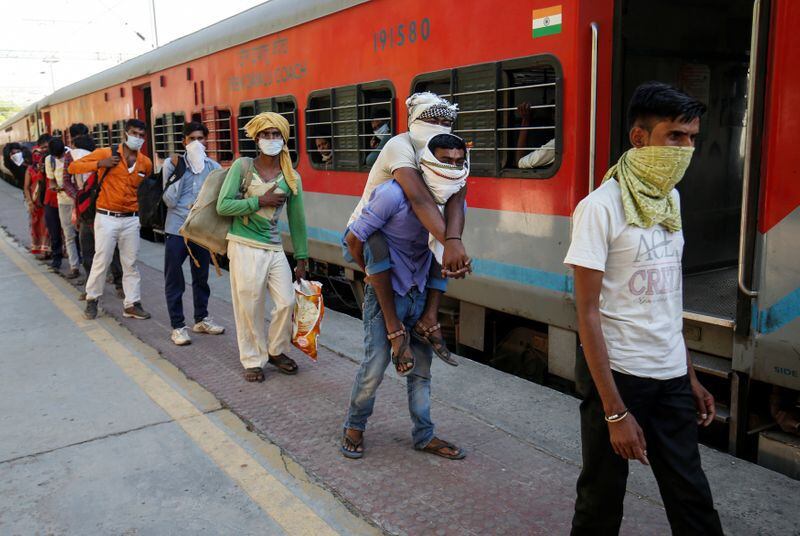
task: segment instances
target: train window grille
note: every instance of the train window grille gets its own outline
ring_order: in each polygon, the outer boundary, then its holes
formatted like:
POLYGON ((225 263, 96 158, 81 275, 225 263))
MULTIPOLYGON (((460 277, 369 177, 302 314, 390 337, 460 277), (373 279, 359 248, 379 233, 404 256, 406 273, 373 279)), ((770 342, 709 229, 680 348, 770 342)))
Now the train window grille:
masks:
POLYGON ((182 139, 183 141, 184 113, 171 113, 169 114, 163 114, 155 118, 153 129, 153 134, 155 151, 158 157, 162 159, 168 158, 172 153, 183 153, 182 139))
POLYGON ((213 107, 205 108, 201 111, 201 122, 208 128, 209 132, 207 139, 207 153, 209 157, 220 163, 229 162, 233 161, 233 118, 230 110, 213 107))
POLYGON ((280 96, 271 98, 255 100, 241 103, 237 119, 238 141, 239 156, 246 156, 254 158, 258 156, 258 149, 255 141, 250 138, 244 130, 244 126, 255 116, 263 112, 274 112, 283 116, 290 123, 290 131, 287 143, 293 166, 297 166, 298 161, 297 122, 297 105, 293 96, 280 96))
POLYGON ((464 138, 470 146, 472 174, 479 176, 545 178, 553 176, 560 165, 561 143, 561 67, 553 56, 544 55, 453 69, 418 76, 412 83, 412 92, 432 91, 459 105, 459 113, 453 132, 464 138), (527 154, 541 148, 551 140, 555 140, 555 161, 548 165, 534 169, 517 169, 517 151, 527 154), (523 102, 531 104, 532 124, 523 127, 516 108, 523 102), (525 147, 518 148, 517 143, 523 130, 528 132, 525 147))
POLYGON ((110 146, 110 130, 108 125, 104 123, 98 123, 93 126, 92 131, 92 137, 97 148, 110 146))
POLYGON ((306 147, 312 166, 318 169, 361 171, 367 170, 366 160, 369 153, 375 149, 370 146, 370 141, 374 136, 371 125, 373 119, 380 119, 389 121, 390 135, 395 132, 395 123, 393 111, 394 89, 389 81, 370 83, 315 91, 310 95, 306 112, 306 147), (327 139, 331 147, 330 153, 332 157, 330 161, 325 161, 323 155, 328 151, 317 148, 316 141, 318 139, 327 139))
POLYGON ((111 128, 110 145, 117 145, 123 142, 123 137, 125 120, 119 120, 114 122, 113 121, 111 128))

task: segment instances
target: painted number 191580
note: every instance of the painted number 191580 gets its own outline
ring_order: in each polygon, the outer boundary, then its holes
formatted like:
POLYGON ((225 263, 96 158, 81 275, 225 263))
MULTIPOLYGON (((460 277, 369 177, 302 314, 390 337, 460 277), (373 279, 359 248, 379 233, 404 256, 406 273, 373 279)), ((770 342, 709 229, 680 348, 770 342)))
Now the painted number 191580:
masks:
POLYGON ((430 19, 425 18, 420 21, 412 21, 381 29, 373 33, 373 43, 375 52, 382 51, 388 48, 399 47, 416 43, 420 40, 425 41, 430 37, 431 29, 430 19))

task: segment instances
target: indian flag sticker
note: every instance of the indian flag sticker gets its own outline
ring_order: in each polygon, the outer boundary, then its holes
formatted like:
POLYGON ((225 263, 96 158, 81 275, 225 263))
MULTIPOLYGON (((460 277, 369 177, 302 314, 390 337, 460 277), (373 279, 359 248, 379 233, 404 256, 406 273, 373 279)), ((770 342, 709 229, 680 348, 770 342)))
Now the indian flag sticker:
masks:
POLYGON ((532 15, 532 37, 537 38, 561 33, 562 23, 562 6, 559 5, 541 9, 534 9, 532 15))

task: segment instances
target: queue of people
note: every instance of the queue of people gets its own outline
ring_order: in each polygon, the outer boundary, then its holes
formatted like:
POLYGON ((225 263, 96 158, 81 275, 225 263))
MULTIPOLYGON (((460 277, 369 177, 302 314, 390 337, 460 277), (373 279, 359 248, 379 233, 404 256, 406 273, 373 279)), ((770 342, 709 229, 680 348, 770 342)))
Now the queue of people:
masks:
MULTIPOLYGON (((675 188, 689 165, 705 106, 672 86, 650 81, 637 88, 628 107, 630 148, 607 172, 602 185, 580 202, 575 211, 571 243, 564 262, 573 269, 582 355, 576 363, 577 388, 583 396, 580 411, 583 466, 578 482, 572 535, 619 533, 629 460, 653 467, 673 533, 723 534, 698 451, 698 426, 708 426, 714 418, 715 400, 696 378, 682 334, 682 289, 656 276, 681 270, 683 242, 679 197, 675 188)), ((389 137, 377 113, 374 125, 376 155, 361 199, 346 225, 342 243, 344 259, 359 265, 368 277, 363 309, 364 355, 354 380, 338 447, 344 457, 355 460, 367 455, 364 439, 385 369, 391 364, 398 376, 406 379, 414 449, 450 460, 464 459, 466 450, 436 435, 431 415, 431 364, 434 354, 450 366, 459 365, 446 346, 438 320, 439 304, 449 278, 466 278, 473 266, 462 241, 470 163, 468 143, 451 132, 458 115, 457 107, 433 93, 417 93, 407 98, 408 132, 389 137)), ((293 294, 292 272, 282 245, 278 219, 285 206, 299 280, 306 277, 308 250, 302 183, 288 153, 289 124, 280 114, 264 112, 251 119, 243 129, 258 144, 258 157, 236 159, 224 178, 216 204, 217 214, 230 218, 227 248, 239 356, 246 382, 263 382, 267 363, 288 376, 298 373, 298 365, 289 356, 293 294), (265 318, 267 292, 275 303, 268 331, 265 318)), ((88 181, 99 185, 93 229, 95 248, 86 283, 86 318, 94 318, 116 246, 121 260, 125 317, 150 318, 140 303, 140 279, 136 264, 139 242, 136 187, 152 170, 152 161, 140 152, 146 134, 143 122, 131 118, 125 125, 125 140, 118 148, 88 149, 77 129, 70 150, 43 136, 28 156, 21 146, 12 146, 4 158, 24 171, 25 198, 30 212, 33 253, 47 253, 43 220, 52 234, 73 233, 65 214, 88 181), (53 183, 43 194, 35 186, 46 173, 53 183)), ((209 317, 208 252, 178 234, 204 182, 220 165, 205 154, 206 126, 191 122, 184 127, 184 155, 172 155, 161 169, 166 207, 165 293, 175 345, 191 343, 183 313, 183 263, 191 255, 195 332, 220 335, 225 331, 209 317)), ((546 145, 526 155, 526 140, 519 139, 518 167, 540 167, 554 161, 556 148, 546 145)), ((329 140, 316 138, 317 151, 330 160, 329 140)), ((530 106, 518 107, 524 124, 530 124, 530 106)), ((76 256, 67 247, 71 269, 76 256)))

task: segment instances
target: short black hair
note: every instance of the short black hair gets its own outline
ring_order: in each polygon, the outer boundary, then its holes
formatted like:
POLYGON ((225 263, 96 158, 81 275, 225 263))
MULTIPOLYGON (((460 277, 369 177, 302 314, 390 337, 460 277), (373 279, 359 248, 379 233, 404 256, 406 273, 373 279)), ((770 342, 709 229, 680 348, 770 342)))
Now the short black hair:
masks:
POLYGON ((387 108, 379 107, 381 108, 374 109, 371 115, 371 119, 377 119, 379 118, 383 120, 388 121, 390 117, 390 113, 387 108))
POLYGON ((706 111, 706 105, 682 91, 670 85, 656 81, 649 81, 638 86, 634 91, 628 107, 628 124, 630 129, 638 122, 642 122, 648 130, 653 127, 652 119, 677 121, 687 123, 702 116, 706 111))
POLYGON ((146 125, 144 121, 137 119, 127 119, 124 125, 124 128, 126 132, 131 128, 146 129, 146 125))
POLYGON ((209 134, 209 130, 206 125, 200 122, 194 121, 190 121, 184 125, 183 132, 184 137, 188 136, 193 132, 198 131, 202 131, 204 136, 207 137, 209 134))
POLYGON ((467 147, 465 141, 459 136, 452 134, 440 134, 435 136, 428 142, 428 147, 432 154, 437 149, 453 149, 462 150, 466 153, 467 147))
POLYGON ((73 138, 73 144, 76 148, 85 150, 89 151, 93 151, 97 148, 93 138, 90 135, 86 134, 73 138))
POLYGON ((48 150, 50 154, 56 157, 60 158, 65 152, 65 146, 63 141, 60 137, 56 137, 51 139, 48 143, 48 150))
POLYGON ((37 144, 38 146, 42 146, 48 143, 52 138, 51 134, 46 133, 41 135, 37 138, 37 144))
POLYGON ((88 126, 82 123, 73 123, 68 127, 69 134, 72 139, 79 136, 88 134, 89 130, 88 126))

